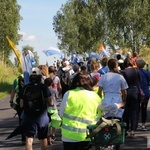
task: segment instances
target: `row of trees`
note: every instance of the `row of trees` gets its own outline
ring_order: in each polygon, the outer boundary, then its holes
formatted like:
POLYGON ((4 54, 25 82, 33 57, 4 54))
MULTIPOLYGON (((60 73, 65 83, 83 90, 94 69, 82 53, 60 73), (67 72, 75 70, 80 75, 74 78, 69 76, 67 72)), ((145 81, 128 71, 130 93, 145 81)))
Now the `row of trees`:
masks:
POLYGON ((114 51, 116 47, 132 49, 130 50, 139 52, 141 46, 144 45, 150 46, 150 14, 149 16, 150 8, 150 0, 69 0, 64 6, 63 4, 61 8, 54 17, 53 23, 53 27, 56 34, 60 40, 58 44, 59 48, 68 50, 68 52, 74 51, 83 52, 89 52, 92 50, 97 50, 99 45, 102 43, 111 47, 114 51))
POLYGON ((17 0, 12 0, 14 1, 8 0, 2 0, 4 1, 0 1, 0 56, 2 61, 7 60, 10 55, 12 51, 10 47, 6 38, 6 36, 10 37, 12 41, 16 44, 17 44, 21 37, 18 33, 20 20, 22 19, 22 18, 19 13, 21 6, 17 4, 17 0))
MULTIPOLYGON (((11 49, 10 45, 9 45, 7 40, 6 37, 7 36, 12 40, 15 45, 18 45, 19 40, 21 40, 22 36, 23 35, 18 34, 18 30, 20 29, 20 22, 23 18, 21 17, 19 12, 22 6, 18 5, 17 0, 1 0, 0 3, 0 60, 3 60, 1 61, 10 64, 8 65, 12 64, 10 60, 9 61, 9 56, 11 55, 13 51, 11 49)), ((34 53, 35 58, 36 62, 35 66, 36 65, 39 63, 39 58, 37 54, 37 52, 34 52, 34 48, 28 45, 27 45, 23 47, 22 50, 23 53, 27 53, 27 50, 29 50, 34 53)), ((15 66, 17 66, 18 62, 18 61, 15 57, 15 66)))

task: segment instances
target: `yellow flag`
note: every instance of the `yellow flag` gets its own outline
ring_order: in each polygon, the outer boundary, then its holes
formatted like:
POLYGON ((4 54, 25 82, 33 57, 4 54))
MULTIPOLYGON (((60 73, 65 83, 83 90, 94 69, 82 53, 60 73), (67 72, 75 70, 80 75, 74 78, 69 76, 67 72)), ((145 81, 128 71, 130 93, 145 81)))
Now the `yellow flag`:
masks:
POLYGON ((18 69, 19 72, 22 73, 22 64, 21 55, 19 51, 20 50, 17 50, 13 42, 7 37, 6 37, 9 43, 9 44, 11 47, 17 58, 19 62, 18 69))

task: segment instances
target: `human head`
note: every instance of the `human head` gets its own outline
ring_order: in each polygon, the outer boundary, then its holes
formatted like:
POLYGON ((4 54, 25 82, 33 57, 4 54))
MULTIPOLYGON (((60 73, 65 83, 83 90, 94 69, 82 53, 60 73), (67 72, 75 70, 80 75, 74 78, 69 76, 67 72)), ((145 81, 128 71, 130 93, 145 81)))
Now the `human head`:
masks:
POLYGON ((121 55, 119 53, 117 56, 117 60, 120 60, 121 59, 121 55))
POLYGON ((63 67, 66 67, 70 65, 68 64, 70 64, 68 60, 67 60, 63 62, 63 67))
POLYGON ((137 67, 140 68, 144 68, 144 67, 146 64, 146 62, 142 59, 137 59, 136 62, 137 67))
POLYGON ((78 61, 77 59, 77 64, 81 67, 84 63, 83 59, 81 57, 78 61))
POLYGON ((42 71, 38 68, 33 68, 32 71, 31 75, 29 76, 29 80, 31 83, 35 82, 38 83, 36 82, 41 82, 42 77, 41 72, 42 71))
POLYGON ((106 67, 108 63, 108 58, 104 57, 103 59, 102 57, 101 64, 104 68, 105 65, 106 67))
POLYGON ((97 83, 98 83, 100 79, 100 75, 96 74, 95 76, 94 74, 92 81, 93 79, 93 86, 97 85, 97 83))
POLYGON ((80 71, 83 73, 87 73, 87 70, 88 72, 86 65, 85 67, 84 65, 80 67, 80 71))
POLYGON ((133 57, 137 57, 138 55, 138 54, 135 50, 133 53, 133 57))
POLYGON ((93 84, 91 79, 90 79, 89 75, 81 72, 77 73, 75 77, 73 79, 71 84, 70 89, 75 89, 76 87, 80 87, 85 89, 88 90, 92 90, 92 84, 93 84))
POLYGON ((99 64, 97 60, 95 59, 91 61, 90 67, 91 71, 94 71, 99 69, 99 64))
POLYGON ((115 59, 110 59, 108 62, 108 67, 110 71, 112 71, 117 72, 118 70, 118 61, 115 59))
POLYGON ((48 69, 49 74, 50 73, 54 73, 55 71, 55 67, 53 66, 49 66, 48 69))
POLYGON ((47 78, 44 80, 44 84, 48 86, 48 87, 52 85, 53 81, 51 78, 47 78))
POLYGON ((46 65, 39 65, 38 67, 40 70, 41 71, 41 75, 46 76, 47 76, 48 72, 48 66, 46 65))
POLYGON ((74 72, 79 72, 79 66, 75 64, 75 66, 74 64, 72 68, 74 72))
POLYGON ((129 52, 131 51, 127 52, 126 58, 131 58, 132 56, 131 52, 129 52))
POLYGON ((133 67, 134 65, 134 63, 132 59, 130 58, 126 58, 124 61, 124 66, 125 68, 129 67, 133 67))

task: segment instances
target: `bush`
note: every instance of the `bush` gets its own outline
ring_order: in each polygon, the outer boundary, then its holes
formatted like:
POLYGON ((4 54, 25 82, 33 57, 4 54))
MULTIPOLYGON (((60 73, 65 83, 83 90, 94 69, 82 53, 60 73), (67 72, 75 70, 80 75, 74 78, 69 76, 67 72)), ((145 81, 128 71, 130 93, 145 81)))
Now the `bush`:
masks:
POLYGON ((0 61, 0 98, 1 98, 7 95, 8 94, 10 94, 11 88, 14 80, 17 76, 17 69, 13 67, 9 67, 4 64, 0 61))

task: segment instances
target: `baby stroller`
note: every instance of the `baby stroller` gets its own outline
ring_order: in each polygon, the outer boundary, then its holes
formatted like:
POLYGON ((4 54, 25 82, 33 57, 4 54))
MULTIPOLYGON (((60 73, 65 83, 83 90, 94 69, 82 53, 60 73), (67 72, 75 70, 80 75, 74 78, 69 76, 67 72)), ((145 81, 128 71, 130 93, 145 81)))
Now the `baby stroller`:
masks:
POLYGON ((91 140, 92 145, 94 146, 96 150, 103 150, 107 148, 107 149, 112 150, 118 150, 120 149, 120 145, 124 143, 125 139, 125 131, 126 123, 122 122, 121 122, 117 119, 106 119, 102 117, 97 124, 93 125, 89 125, 87 128, 89 132, 87 136, 87 138, 90 138, 91 140))

